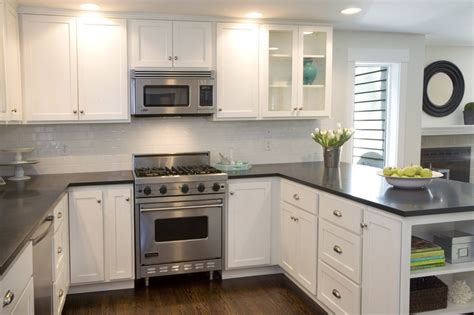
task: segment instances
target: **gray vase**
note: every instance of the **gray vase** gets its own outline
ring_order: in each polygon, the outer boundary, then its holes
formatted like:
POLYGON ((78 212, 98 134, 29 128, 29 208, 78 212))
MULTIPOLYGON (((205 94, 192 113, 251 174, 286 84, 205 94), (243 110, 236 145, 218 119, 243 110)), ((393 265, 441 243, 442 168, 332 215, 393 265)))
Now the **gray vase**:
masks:
POLYGON ((324 153, 324 164, 326 168, 338 168, 340 164, 340 159, 341 147, 329 147, 327 148, 323 147, 324 153))

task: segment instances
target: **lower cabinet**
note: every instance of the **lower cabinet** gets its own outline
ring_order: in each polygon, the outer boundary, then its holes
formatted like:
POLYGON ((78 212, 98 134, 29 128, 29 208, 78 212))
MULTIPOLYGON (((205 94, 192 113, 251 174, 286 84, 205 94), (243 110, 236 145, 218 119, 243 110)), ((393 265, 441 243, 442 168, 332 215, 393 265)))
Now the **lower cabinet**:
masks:
POLYGON ((111 185, 107 186, 81 187, 72 189, 69 194, 70 230, 71 284, 87 284, 100 283, 118 280, 133 279, 133 263, 134 259, 133 240, 133 212, 132 185, 111 185))
POLYGON ((226 269, 270 265, 271 261, 271 210, 272 206, 271 195, 271 181, 267 180, 242 181, 236 180, 230 180, 229 185, 228 212, 226 216, 227 235, 226 258, 226 269))
POLYGON ((292 276, 304 287, 313 294, 316 294, 316 288, 317 252, 317 216, 281 201, 280 211, 281 237, 281 267, 292 276))
POLYGON ((60 315, 62 311, 70 284, 69 271, 70 262, 69 257, 69 226, 68 195, 65 194, 54 209, 54 225, 53 248, 53 314, 60 315))

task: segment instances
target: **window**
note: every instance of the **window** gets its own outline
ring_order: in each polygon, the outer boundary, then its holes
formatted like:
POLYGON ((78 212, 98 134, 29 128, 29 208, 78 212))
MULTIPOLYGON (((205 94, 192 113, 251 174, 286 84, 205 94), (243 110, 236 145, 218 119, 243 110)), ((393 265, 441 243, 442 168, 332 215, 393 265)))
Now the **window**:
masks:
POLYGON ((352 159, 354 164, 362 164, 381 168, 386 164, 387 156, 387 139, 388 127, 387 120, 389 109, 390 98, 389 91, 390 65, 361 64, 356 63, 355 69, 354 86, 354 104, 353 123, 355 131, 353 145, 352 159))

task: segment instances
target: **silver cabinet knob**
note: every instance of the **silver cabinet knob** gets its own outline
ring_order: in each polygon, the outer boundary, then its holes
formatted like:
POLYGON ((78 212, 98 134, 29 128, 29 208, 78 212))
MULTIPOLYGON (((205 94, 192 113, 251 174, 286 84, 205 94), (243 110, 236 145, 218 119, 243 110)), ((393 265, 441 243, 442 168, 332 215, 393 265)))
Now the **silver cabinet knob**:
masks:
POLYGON ((221 112, 224 110, 221 108, 219 108, 218 111, 221 112))
POLYGON ((174 60, 178 60, 178 56, 176 56, 175 55, 174 60))
POLYGON ((342 217, 342 212, 336 209, 336 210, 333 211, 333 215, 337 217, 342 217))
POLYGON ((294 194, 293 197, 295 200, 299 200, 300 198, 298 194, 294 194))
POLYGON ((63 215, 62 212, 60 212, 57 214, 57 218, 60 219, 61 219, 63 215))
POLYGON ((228 193, 233 196, 235 193, 233 192, 228 193))
POLYGON ((79 112, 77 110, 73 110, 73 113, 76 114, 79 112))
POLYGON ((125 200, 125 201, 129 202, 130 200, 131 199, 127 197, 125 200))
POLYGON ((172 56, 169 56, 168 59, 170 62, 172 60, 172 56))
POLYGON ((101 201, 100 198, 99 200, 98 198, 97 203, 99 203, 100 205, 101 201))
POLYGON ((295 107, 293 109, 294 111, 298 111, 296 110, 299 108, 295 107))
POLYGON ((3 300, 3 307, 5 307, 9 305, 13 302, 15 296, 13 292, 9 290, 5 293, 3 300))
POLYGON ((63 289, 60 289, 59 292, 58 296, 61 297, 65 294, 64 293, 63 289))
POLYGON ((84 114, 84 110, 80 110, 80 114, 84 114))
POLYGON ((342 254, 342 252, 343 252, 341 247, 337 245, 336 244, 333 248, 334 252, 339 253, 337 254, 342 254))
POLYGON ((338 299, 342 299, 340 298, 342 297, 339 291, 335 289, 334 288, 332 292, 333 296, 334 296, 338 299))
POLYGON ((362 229, 366 229, 368 226, 366 223, 362 222, 361 222, 360 226, 362 229))
POLYGON ((17 109, 15 108, 11 110, 11 112, 16 113, 17 113, 17 109))
POLYGON ((303 107, 301 107, 298 109, 299 111, 303 110, 303 107))
POLYGON ((61 246, 59 246, 57 250, 57 254, 61 254, 62 252, 63 251, 61 246))

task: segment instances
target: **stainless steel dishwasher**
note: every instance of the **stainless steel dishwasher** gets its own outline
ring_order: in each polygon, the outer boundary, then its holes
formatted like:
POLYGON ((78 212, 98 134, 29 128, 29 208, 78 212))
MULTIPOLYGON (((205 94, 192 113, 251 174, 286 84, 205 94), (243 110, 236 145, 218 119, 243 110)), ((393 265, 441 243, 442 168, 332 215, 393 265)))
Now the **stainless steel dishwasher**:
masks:
POLYGON ((33 270, 34 292, 34 304, 35 314, 40 315, 46 314, 48 315, 52 314, 53 292, 53 258, 53 223, 54 217, 52 214, 47 216, 43 222, 34 234, 32 238, 33 246, 33 270))

